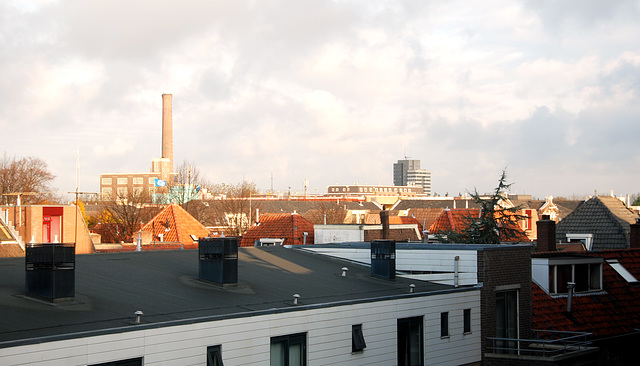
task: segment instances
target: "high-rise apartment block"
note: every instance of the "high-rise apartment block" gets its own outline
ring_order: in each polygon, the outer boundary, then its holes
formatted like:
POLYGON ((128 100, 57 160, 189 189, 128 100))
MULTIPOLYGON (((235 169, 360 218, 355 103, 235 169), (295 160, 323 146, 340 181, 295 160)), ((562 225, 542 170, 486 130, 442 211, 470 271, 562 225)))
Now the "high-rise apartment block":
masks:
POLYGON ((413 186, 422 187, 424 194, 431 195, 431 171, 424 169, 420 169, 420 160, 410 160, 406 159, 404 160, 398 160, 393 166, 393 182, 395 186, 413 186))

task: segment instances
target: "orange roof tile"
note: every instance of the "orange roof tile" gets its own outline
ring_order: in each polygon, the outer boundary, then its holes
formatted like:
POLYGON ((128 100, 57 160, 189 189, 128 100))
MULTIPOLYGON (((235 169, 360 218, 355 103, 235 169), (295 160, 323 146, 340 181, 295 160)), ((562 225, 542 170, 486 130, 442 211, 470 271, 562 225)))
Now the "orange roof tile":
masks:
POLYGON ((192 239, 191 235, 198 237, 207 237, 209 233, 205 227, 185 210, 177 204, 173 203, 168 205, 143 227, 141 231, 152 232, 155 240, 159 240, 159 235, 163 233, 163 242, 179 242, 185 244, 192 244, 194 240, 192 239))
MULTIPOLYGON (((471 218, 477 218, 480 214, 480 209, 468 209, 463 209, 445 210, 429 228, 429 232, 435 234, 444 233, 448 231, 453 231, 459 233, 464 232, 471 218)), ((513 221, 505 220, 506 225, 517 230, 517 237, 509 239, 503 237, 501 240, 506 241, 526 242, 530 241, 529 239, 519 226, 516 225, 513 221)))
POLYGON ((292 214, 286 213, 280 214, 264 214, 259 217, 260 222, 255 224, 243 235, 240 246, 254 246, 256 240, 263 238, 285 239, 283 244, 290 245, 302 245, 306 239, 306 244, 313 244, 314 234, 314 227, 313 223, 299 214, 295 213, 292 214), (304 240, 304 232, 309 233, 304 240))

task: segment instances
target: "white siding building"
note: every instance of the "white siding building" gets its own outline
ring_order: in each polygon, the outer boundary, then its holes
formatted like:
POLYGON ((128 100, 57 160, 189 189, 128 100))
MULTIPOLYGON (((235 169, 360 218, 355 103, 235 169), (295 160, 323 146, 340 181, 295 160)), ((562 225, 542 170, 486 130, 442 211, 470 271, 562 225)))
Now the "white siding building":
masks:
POLYGON ((24 296, 24 258, 0 259, 0 276, 3 280, 0 303, 3 316, 0 321, 0 365, 226 365, 397 365, 410 360, 412 365, 457 365, 480 362, 481 358, 481 289, 476 286, 456 287, 397 276, 394 281, 373 277, 369 267, 299 249, 276 247, 239 248, 237 283, 220 285, 200 280, 198 273, 198 252, 194 250, 84 255, 76 257, 75 297, 54 303, 24 296), (142 311, 137 319, 135 311, 142 311))

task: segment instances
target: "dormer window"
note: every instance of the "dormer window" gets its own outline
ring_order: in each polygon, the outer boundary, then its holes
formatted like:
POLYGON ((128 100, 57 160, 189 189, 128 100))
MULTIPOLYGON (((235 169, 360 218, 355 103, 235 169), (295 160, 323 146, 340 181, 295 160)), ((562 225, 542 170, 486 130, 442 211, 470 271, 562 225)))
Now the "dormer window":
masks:
POLYGON ((554 264, 552 260, 549 263, 549 294, 564 294, 568 293, 567 283, 571 282, 575 283, 575 293, 584 292, 597 291, 602 290, 602 258, 591 258, 589 259, 578 259, 570 261, 558 261, 567 263, 560 263, 554 264))
POLYGON ((587 250, 587 251, 591 251, 592 244, 593 240, 593 234, 572 234, 568 233, 567 235, 566 233, 567 241, 570 242, 582 242, 587 250))

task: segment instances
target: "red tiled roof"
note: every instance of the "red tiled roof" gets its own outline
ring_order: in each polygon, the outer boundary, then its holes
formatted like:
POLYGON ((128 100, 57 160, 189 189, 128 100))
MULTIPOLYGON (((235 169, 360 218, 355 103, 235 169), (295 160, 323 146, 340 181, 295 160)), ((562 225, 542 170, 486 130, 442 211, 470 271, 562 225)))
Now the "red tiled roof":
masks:
POLYGON ((429 232, 437 234, 447 231, 463 232, 466 226, 466 220, 472 217, 479 217, 479 209, 454 209, 452 210, 447 210, 443 211, 433 224, 429 227, 429 232))
MULTIPOLYGON (((629 283, 624 279, 605 261, 603 265, 603 291, 592 294, 578 294, 573 297, 571 314, 567 314, 567 297, 552 297, 534 283, 532 290, 533 329, 538 329, 587 332, 593 333, 595 337, 606 337, 631 333, 636 329, 640 328, 640 284, 629 283)), ((613 250, 587 254, 594 257, 602 257, 606 260, 617 259, 636 279, 640 279, 640 249, 628 249, 626 250, 613 250)))
POLYGON ((286 213, 280 214, 264 214, 259 217, 260 222, 253 225, 243 236, 241 240, 240 246, 254 246, 256 240, 263 238, 285 239, 283 244, 288 245, 302 245, 305 241, 303 232, 307 232, 306 244, 313 244, 314 236, 314 227, 313 223, 299 214, 295 213, 292 214, 286 213))
POLYGON ((424 228, 429 228, 439 218, 441 214, 445 209, 443 208, 418 208, 416 209, 412 208, 408 210, 410 215, 415 216, 419 223, 423 224, 424 228))
POLYGON ((198 221, 180 206, 177 204, 173 203, 168 205, 141 229, 142 231, 151 232, 157 242, 159 234, 163 234, 163 242, 175 243, 178 242, 186 245, 194 242, 191 235, 198 237, 207 237, 209 234, 208 230, 198 221))
MULTIPOLYGON (((480 214, 480 209, 454 209, 452 210, 445 210, 429 228, 429 233, 436 234, 444 233, 448 231, 453 231, 459 233, 464 232, 468 223, 470 218, 477 218, 480 214)), ((513 222, 505 219, 506 225, 516 230, 516 238, 506 238, 501 233, 501 240, 507 242, 526 242, 530 241, 522 229, 513 222)))

